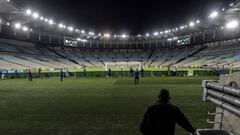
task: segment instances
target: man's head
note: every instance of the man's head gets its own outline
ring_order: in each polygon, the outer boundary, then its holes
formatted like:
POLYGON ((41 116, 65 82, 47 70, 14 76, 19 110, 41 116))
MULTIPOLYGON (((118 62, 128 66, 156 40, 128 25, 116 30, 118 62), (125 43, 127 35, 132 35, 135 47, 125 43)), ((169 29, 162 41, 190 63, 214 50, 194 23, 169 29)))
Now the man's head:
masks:
POLYGON ((170 98, 171 100, 170 95, 169 91, 165 89, 161 89, 160 94, 158 96, 159 100, 162 101, 169 101, 170 98))

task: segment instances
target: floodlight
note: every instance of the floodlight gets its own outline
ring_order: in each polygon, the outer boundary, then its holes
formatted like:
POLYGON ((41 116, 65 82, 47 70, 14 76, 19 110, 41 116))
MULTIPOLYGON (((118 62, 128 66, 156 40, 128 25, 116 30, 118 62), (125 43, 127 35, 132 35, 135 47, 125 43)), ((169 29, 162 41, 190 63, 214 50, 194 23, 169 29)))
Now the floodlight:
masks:
POLYGON ((10 0, 5 0, 8 2, 10 2, 10 0))
POLYGON ((23 31, 28 31, 29 30, 28 27, 24 26, 23 29, 23 31))
POLYGON ((32 13, 33 12, 29 9, 28 9, 24 12, 28 15, 31 15, 32 13))
POLYGON ((50 25, 54 24, 54 21, 50 19, 48 22, 50 25))
POLYGON ((58 26, 59 28, 63 28, 64 26, 64 25, 60 23, 58 26))
POLYGON ((8 22, 5 24, 8 26, 10 26, 10 23, 8 22))
POLYGON ((35 19, 39 18, 39 14, 36 12, 34 13, 33 14, 33 18, 35 19))
POLYGON ((199 24, 200 22, 200 20, 197 20, 196 23, 199 24))
POLYGON ((194 22, 190 22, 189 25, 189 26, 194 27, 195 23, 194 22))
POLYGON ((67 28, 69 31, 73 31, 73 27, 71 26, 67 28))
POLYGON ((108 33, 104 34, 104 37, 109 38, 110 38, 110 34, 106 34, 108 33))
POLYGON ((47 22, 48 22, 48 19, 46 17, 44 21, 47 22))
POLYGON ((230 29, 234 29, 234 28, 238 27, 239 23, 238 21, 234 20, 232 21, 231 21, 226 24, 226 28, 230 29))
POLYGON ((21 28, 21 24, 19 23, 17 23, 14 25, 16 29, 17 29, 21 28))
POLYGON ((74 30, 78 33, 80 30, 78 29, 74 30))
POLYGON ((91 32, 89 32, 89 35, 95 35, 95 33, 91 32))
POLYGON ((41 15, 40 20, 44 20, 44 17, 42 16, 41 15))
POLYGON ((158 36, 160 34, 158 32, 154 32, 154 36, 158 36))
POLYGON ((186 26, 181 26, 180 29, 184 29, 185 27, 186 26))
POLYGON ((122 34, 121 37, 123 38, 127 38, 127 35, 126 34, 122 34))
POLYGON ((148 33, 147 32, 146 37, 149 37, 151 35, 148 33))
POLYGON ((77 41, 81 41, 81 39, 79 38, 77 38, 77 41))
POLYGON ((101 36, 103 34, 99 33, 98 36, 101 36))
POLYGON ((211 13, 209 17, 212 18, 216 18, 219 14, 219 13, 215 11, 211 13))
POLYGON ((141 37, 143 35, 140 34, 138 35, 137 36, 137 37, 141 37))

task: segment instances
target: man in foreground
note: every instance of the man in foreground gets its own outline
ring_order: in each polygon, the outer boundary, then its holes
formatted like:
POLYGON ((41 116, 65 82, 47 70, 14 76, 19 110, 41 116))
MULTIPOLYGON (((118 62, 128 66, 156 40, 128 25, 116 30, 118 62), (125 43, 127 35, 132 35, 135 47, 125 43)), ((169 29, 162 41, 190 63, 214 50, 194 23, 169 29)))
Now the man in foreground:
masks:
POLYGON ((168 90, 162 89, 158 97, 159 99, 156 104, 155 104, 148 108, 145 114, 144 113, 144 117, 140 127, 140 130, 143 135, 174 135, 175 131, 175 125, 177 124, 189 132, 193 134, 194 134, 195 130, 191 124, 187 119, 183 113, 181 112, 179 108, 173 105, 169 102, 170 99, 169 92, 168 90))

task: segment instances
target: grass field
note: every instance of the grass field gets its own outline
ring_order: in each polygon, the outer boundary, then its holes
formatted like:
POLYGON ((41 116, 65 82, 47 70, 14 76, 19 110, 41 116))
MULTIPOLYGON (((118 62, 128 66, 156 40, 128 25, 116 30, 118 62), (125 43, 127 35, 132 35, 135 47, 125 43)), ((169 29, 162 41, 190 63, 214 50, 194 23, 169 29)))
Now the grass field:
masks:
MULTIPOLYGON (((34 80, 34 82, 28 82, 25 80, 12 80, 0 81, 0 134, 3 135, 140 135, 138 128, 144 112, 148 105, 153 104, 156 100, 156 96, 161 88, 166 88, 171 90, 172 98, 172 102, 180 107, 195 127, 202 128, 213 127, 210 125, 206 124, 206 119, 209 118, 207 114, 208 110, 214 111, 214 106, 202 101, 202 96, 201 80, 206 79, 218 79, 210 77, 198 78, 191 77, 185 78, 177 77, 171 77, 167 78, 147 78, 141 79, 139 86, 133 85, 133 79, 129 78, 106 78, 76 79, 67 79, 61 82, 57 79, 34 80)), ((185 131, 178 127, 175 135, 188 135, 185 131)))

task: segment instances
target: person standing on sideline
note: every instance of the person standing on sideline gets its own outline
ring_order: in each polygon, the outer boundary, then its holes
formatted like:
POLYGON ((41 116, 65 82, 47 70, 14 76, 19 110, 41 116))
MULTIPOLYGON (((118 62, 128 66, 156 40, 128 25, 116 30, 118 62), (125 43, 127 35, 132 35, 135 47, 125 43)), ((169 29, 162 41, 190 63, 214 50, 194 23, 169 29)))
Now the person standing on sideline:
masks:
POLYGON ((64 77, 64 73, 62 69, 61 68, 59 75, 60 73, 60 81, 62 82, 64 77))
POLYGON ((135 85, 138 85, 139 83, 140 74, 138 68, 135 72, 135 85))
POLYGON ((144 77, 144 68, 142 66, 141 73, 141 77, 144 77))
POLYGON ((28 73, 28 78, 29 82, 32 82, 33 80, 33 78, 31 70, 29 68, 28 73))
POLYGON ((179 108, 173 105, 169 102, 170 98, 170 95, 168 90, 164 89, 162 89, 158 97, 159 99, 155 104, 149 107, 144 115, 143 120, 140 126, 140 132, 144 135, 174 135, 175 131, 175 128, 176 124, 177 124, 189 132, 193 134, 195 133, 195 130, 191 124, 185 116, 180 110, 179 108))
POLYGON ((108 73, 108 77, 112 77, 112 71, 109 67, 108 73))
POLYGON ((130 68, 130 77, 133 78, 134 72, 133 68, 130 68))
POLYGON ((84 66, 83 73, 83 77, 86 78, 87 76, 86 66, 85 68, 84 66))

